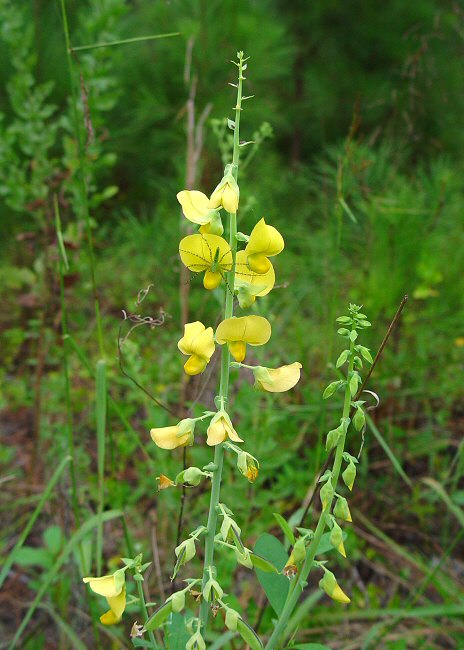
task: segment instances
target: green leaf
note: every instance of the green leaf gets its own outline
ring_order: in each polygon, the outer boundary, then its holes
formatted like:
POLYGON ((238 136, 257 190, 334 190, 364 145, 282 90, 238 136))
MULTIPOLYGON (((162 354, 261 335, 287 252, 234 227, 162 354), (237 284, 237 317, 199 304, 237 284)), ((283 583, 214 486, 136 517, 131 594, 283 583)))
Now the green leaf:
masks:
POLYGON ((340 367, 347 361, 350 354, 350 350, 345 350, 343 351, 342 351, 337 360, 336 364, 336 368, 340 367))
POLYGON ((327 532, 322 535, 318 546, 316 552, 316 556, 327 553, 328 552, 334 548, 333 545, 330 540, 330 532, 327 532))
POLYGON ((24 546, 17 551, 14 562, 22 566, 39 566, 49 570, 53 564, 53 557, 48 549, 24 546))
POLYGON ((280 526, 285 535, 289 542, 293 545, 295 544, 295 537, 293 533, 292 529, 284 518, 278 513, 273 513, 273 515, 280 526))
POLYGON ((179 613, 173 613, 168 627, 169 649, 172 650, 184 650, 190 635, 185 625, 185 619, 183 615, 179 613))
POLYGON ((44 540, 45 544, 53 555, 57 555, 60 551, 63 545, 63 541, 64 541, 62 532, 59 526, 55 525, 47 528, 43 535, 44 540))
MULTIPOLYGON (((289 589, 289 582, 287 578, 280 574, 268 573, 256 568, 256 573, 259 581, 267 597, 269 602, 278 616, 282 612, 289 589)), ((276 537, 267 533, 263 533, 258 539, 254 547, 254 552, 268 560, 276 567, 278 571, 282 570, 286 563, 288 558, 288 554, 283 545, 276 537)))
POLYGON ((342 381, 344 380, 336 380, 338 381, 331 382, 326 388, 323 393, 323 399, 326 399, 332 396, 344 382, 342 381))

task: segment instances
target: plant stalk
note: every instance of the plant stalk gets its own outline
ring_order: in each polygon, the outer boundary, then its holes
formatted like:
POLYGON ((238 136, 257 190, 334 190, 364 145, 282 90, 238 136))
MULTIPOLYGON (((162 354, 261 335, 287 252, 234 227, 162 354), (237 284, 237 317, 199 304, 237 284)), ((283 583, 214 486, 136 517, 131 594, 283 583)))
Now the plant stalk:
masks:
MULTIPOLYGON (((213 474, 205 544, 205 552, 202 588, 208 579, 208 568, 213 565, 214 557, 214 541, 218 516, 217 509, 219 501, 224 455, 224 442, 215 446, 214 459, 215 469, 213 474)), ((232 269, 228 272, 225 293, 224 320, 233 316, 233 291, 235 279, 235 265, 237 245, 237 218, 236 213, 229 213, 229 243, 232 253, 232 269)), ((240 116, 241 112, 244 56, 241 51, 239 55, 239 69, 237 89, 237 100, 235 108, 235 123, 232 166, 233 164, 233 175, 237 181, 238 176, 240 133, 240 116)), ((230 353, 226 343, 222 348, 219 399, 221 408, 225 408, 228 399, 230 366, 230 353)), ((200 611, 200 618, 203 629, 206 625, 209 613, 209 605, 206 600, 202 600, 200 611)))
MULTIPOLYGON (((306 581, 312 568, 319 544, 327 523, 327 516, 330 512, 334 496, 327 503, 325 509, 321 512, 314 536, 308 548, 305 560, 298 574, 297 574, 289 591, 286 602, 274 630, 264 650, 273 650, 277 648, 292 613, 297 604, 303 590, 306 585, 306 581)), ((349 383, 354 366, 354 341, 350 341, 350 354, 345 391, 342 418, 349 418, 351 403, 351 396, 349 383)), ((336 492, 343 456, 346 437, 346 433, 344 433, 338 442, 333 465, 331 482, 334 492, 336 492)))

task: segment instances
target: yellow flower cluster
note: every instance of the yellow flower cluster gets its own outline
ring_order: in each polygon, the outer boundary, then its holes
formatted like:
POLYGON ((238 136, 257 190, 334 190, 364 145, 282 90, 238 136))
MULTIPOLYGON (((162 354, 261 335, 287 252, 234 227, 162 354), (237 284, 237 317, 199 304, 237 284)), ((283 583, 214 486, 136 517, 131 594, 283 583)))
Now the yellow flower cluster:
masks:
MULTIPOLYGON (((234 252, 228 242, 222 237, 223 229, 220 213, 222 209, 234 215, 239 204, 239 189, 229 164, 222 179, 209 197, 198 190, 184 190, 176 194, 184 215, 191 222, 200 226, 198 233, 186 236, 180 241, 179 252, 181 261, 191 272, 204 274, 203 283, 206 290, 215 290, 224 279, 228 291, 236 295, 242 308, 250 308, 257 298, 267 295, 275 285, 275 272, 270 259, 284 250, 284 241, 280 233, 263 218, 255 225, 249 237, 240 236, 246 242, 245 249, 234 252), (228 282, 233 277, 233 288, 228 282)), ((185 374, 192 376, 203 373, 215 352, 216 345, 227 346, 231 356, 240 367, 247 356, 247 346, 260 346, 266 344, 271 336, 271 325, 266 318, 255 314, 238 317, 234 316, 225 319, 217 326, 216 331, 199 321, 187 323, 184 328, 184 334, 177 344, 180 352, 188 357, 184 365, 185 374)), ((256 388, 270 392, 282 392, 290 390, 299 381, 302 367, 298 361, 278 368, 268 368, 261 366, 243 366, 253 370, 256 388)), ((194 436, 194 420, 183 420, 176 425, 151 429, 151 438, 162 449, 170 449, 193 444, 194 436)), ((236 432, 226 411, 220 409, 212 418, 207 431, 207 445, 216 445, 228 439, 235 442, 243 442, 236 432)))

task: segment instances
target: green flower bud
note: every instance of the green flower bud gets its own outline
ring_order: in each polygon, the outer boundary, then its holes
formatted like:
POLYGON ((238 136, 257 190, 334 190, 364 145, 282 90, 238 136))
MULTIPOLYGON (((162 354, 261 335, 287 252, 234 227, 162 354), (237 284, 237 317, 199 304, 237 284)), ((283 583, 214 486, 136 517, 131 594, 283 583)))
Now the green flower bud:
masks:
POLYGON ((176 478, 176 483, 187 483, 193 486, 198 486, 205 474, 200 468, 194 467, 190 467, 178 474, 176 478))
POLYGON ((346 498, 340 496, 337 499, 333 512, 336 517, 343 520, 348 522, 352 522, 351 514, 349 508, 346 498))
POLYGON ((293 550, 293 557, 294 561, 298 564, 302 563, 305 559, 306 555, 306 548, 305 543, 303 538, 299 538, 295 543, 293 550))
POLYGON ((345 484, 349 489, 351 491, 353 487, 356 476, 356 468, 354 463, 350 462, 347 467, 342 474, 342 478, 345 484))
POLYGON ((334 495, 334 490, 332 484, 329 479, 322 487, 320 491, 320 497, 322 505, 323 511, 327 508, 332 499, 334 495))
POLYGON ((239 613, 235 610, 231 608, 227 607, 226 611, 225 620, 225 624, 228 629, 234 632, 237 631, 237 627, 238 621, 240 617, 239 613))
POLYGON ((167 600, 172 603, 172 611, 177 613, 183 610, 185 606, 185 602, 186 598, 185 593, 185 589, 180 591, 176 592, 170 596, 167 600))
POLYGON ((343 603, 349 603, 350 601, 349 597, 344 593, 338 584, 336 580, 335 576, 332 572, 325 570, 323 578, 319 582, 319 587, 325 591, 329 597, 338 602, 343 603))
POLYGON ((365 424, 365 416, 363 410, 360 408, 358 408, 353 418, 353 423, 357 431, 361 431, 363 428, 365 424))
POLYGON ((339 552, 343 557, 346 557, 346 554, 343 542, 343 535, 342 530, 338 524, 334 522, 330 535, 329 539, 332 544, 339 552))

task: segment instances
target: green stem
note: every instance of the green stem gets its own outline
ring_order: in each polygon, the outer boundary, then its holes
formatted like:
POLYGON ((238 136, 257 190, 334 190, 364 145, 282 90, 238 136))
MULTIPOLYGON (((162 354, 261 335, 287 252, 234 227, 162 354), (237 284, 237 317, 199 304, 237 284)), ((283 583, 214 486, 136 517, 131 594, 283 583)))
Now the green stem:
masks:
MULTIPOLYGON (((224 454, 224 442, 215 446, 214 459, 215 469, 213 474, 205 544, 205 554, 203 576, 203 588, 208 580, 208 568, 213 565, 214 557, 214 540, 218 518, 217 507, 219 502, 224 454)), ((236 213, 229 213, 229 243, 232 253, 233 262, 231 270, 227 275, 227 280, 225 292, 225 299, 224 320, 233 316, 233 291, 235 280, 235 264, 237 245, 237 218, 236 213)), ((239 62, 239 70, 237 90, 237 100, 235 108, 235 120, 233 154, 232 164, 234 177, 237 181, 240 150, 239 145, 240 141, 239 134, 242 96, 243 72, 244 57, 242 51, 238 54, 239 62)), ((228 347, 225 343, 222 348, 219 399, 221 408, 226 407, 229 390, 230 354, 228 347)), ((206 625, 209 613, 209 603, 203 599, 200 610, 200 618, 203 629, 206 625)))
MULTIPOLYGON (((277 647, 287 625, 289 619, 296 605, 305 586, 306 581, 312 568, 319 544, 327 523, 327 515, 330 513, 334 496, 332 497, 326 505, 320 516, 315 532, 314 536, 307 550, 306 557, 301 569, 294 580, 282 612, 273 632, 264 650, 272 650, 277 647)), ((336 492, 343 456, 346 437, 346 433, 341 436, 337 446, 332 471, 332 476, 331 481, 334 492, 336 492)), ((345 391, 342 418, 349 418, 351 402, 351 396, 349 383, 354 367, 354 342, 351 340, 349 363, 347 374, 347 382, 345 391)))
POLYGON ((78 161, 79 161, 77 178, 79 190, 81 196, 82 212, 86 226, 86 232, 88 243, 88 251, 94 306, 97 328, 97 335, 100 358, 104 359, 103 331, 97 287, 96 278, 96 267, 91 224, 88 199, 87 182, 86 184, 84 157, 84 148, 78 110, 78 99, 74 79, 72 55, 68 21, 65 0, 61 0, 61 9, 68 67, 71 92, 73 120, 74 124, 74 132, 77 144, 78 161))
MULTIPOLYGON (((144 595, 143 589, 142 582, 138 580, 136 580, 139 598, 144 619, 144 623, 146 623, 149 617, 144 595)), ((151 643, 154 650, 159 650, 159 647, 156 641, 153 631, 148 631, 148 635, 151 643)))

